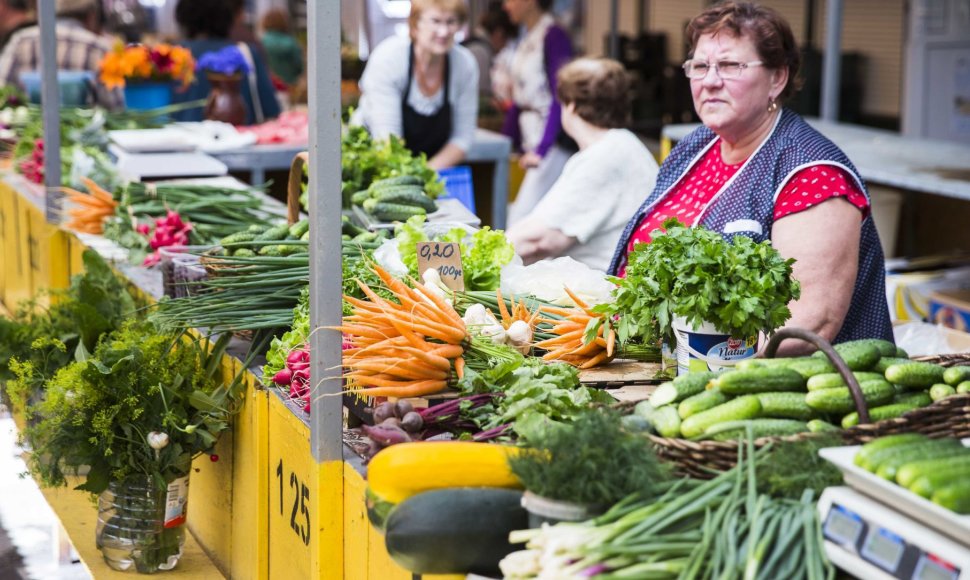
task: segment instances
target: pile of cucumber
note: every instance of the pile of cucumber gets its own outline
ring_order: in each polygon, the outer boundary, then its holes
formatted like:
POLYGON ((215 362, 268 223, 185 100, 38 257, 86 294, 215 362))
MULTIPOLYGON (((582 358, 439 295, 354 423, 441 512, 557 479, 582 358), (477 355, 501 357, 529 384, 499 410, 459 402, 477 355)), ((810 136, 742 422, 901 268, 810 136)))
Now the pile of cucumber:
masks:
MULTIPOLYGON (((755 437, 789 435, 809 431, 833 431, 858 425, 859 419, 849 388, 824 353, 818 352, 810 356, 793 358, 751 359, 741 362, 732 370, 721 372, 698 372, 680 376, 659 386, 649 400, 638 403, 633 413, 647 420, 656 432, 664 437, 728 441, 744 436, 747 426, 751 425, 755 437)), ((876 339, 866 339, 839 344, 834 347, 855 375, 867 403, 871 420, 875 422, 900 416, 907 412, 954 394, 970 392, 970 366, 946 367, 930 363, 911 361, 904 352, 888 341, 876 339)))
POLYGON ((369 231, 354 224, 347 215, 342 215, 342 246, 344 255, 357 255, 363 250, 375 250, 390 236, 386 230, 369 231))
POLYGON ((303 219, 291 225, 284 224, 275 226, 257 225, 251 225, 245 230, 231 234, 221 239, 219 243, 222 248, 221 255, 245 257, 252 257, 257 255, 268 256, 286 256, 298 253, 306 253, 309 236, 309 223, 307 219, 303 219))
POLYGON ((853 461, 856 465, 882 478, 893 482, 958 514, 970 514, 970 450, 955 439, 930 439, 920 434, 901 434, 882 437, 862 446, 853 461))
POLYGON ((359 191, 351 195, 351 203, 360 206, 369 214, 381 222, 405 221, 415 215, 423 215, 433 213, 437 208, 435 201, 424 192, 424 182, 420 177, 409 175, 403 175, 375 181, 365 190, 359 191))

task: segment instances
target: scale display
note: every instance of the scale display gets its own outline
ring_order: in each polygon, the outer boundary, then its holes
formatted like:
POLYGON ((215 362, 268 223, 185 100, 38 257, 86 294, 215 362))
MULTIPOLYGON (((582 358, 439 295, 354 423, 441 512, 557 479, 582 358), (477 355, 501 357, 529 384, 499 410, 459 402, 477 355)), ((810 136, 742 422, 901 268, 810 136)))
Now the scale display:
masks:
POLYGON ((900 537, 881 527, 871 527, 862 548, 861 554, 867 560, 890 572, 897 571, 906 548, 906 543, 900 537))
POLYGON ((912 576, 912 580, 956 580, 960 572, 955 567, 930 555, 924 554, 920 559, 912 576))

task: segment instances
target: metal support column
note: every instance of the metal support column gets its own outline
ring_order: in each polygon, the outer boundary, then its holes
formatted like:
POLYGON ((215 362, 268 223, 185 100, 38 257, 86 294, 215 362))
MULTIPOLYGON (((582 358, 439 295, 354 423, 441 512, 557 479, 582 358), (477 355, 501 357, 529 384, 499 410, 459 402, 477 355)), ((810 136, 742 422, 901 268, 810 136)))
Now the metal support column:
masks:
POLYGON ((841 44, 843 5, 843 0, 827 0, 826 7, 826 35, 824 52, 820 115, 822 119, 834 122, 838 122, 841 69, 841 44))
POLYGON ((613 59, 619 59, 618 14, 619 11, 618 0, 611 0, 610 7, 610 25, 609 48, 609 57, 613 59))
POLYGON ((58 223, 60 219, 61 201, 62 195, 58 189, 61 185, 60 132, 60 96, 57 75, 57 62, 56 13, 55 0, 39 0, 37 7, 40 31, 41 100, 43 125, 44 153, 45 216, 48 223, 58 223))

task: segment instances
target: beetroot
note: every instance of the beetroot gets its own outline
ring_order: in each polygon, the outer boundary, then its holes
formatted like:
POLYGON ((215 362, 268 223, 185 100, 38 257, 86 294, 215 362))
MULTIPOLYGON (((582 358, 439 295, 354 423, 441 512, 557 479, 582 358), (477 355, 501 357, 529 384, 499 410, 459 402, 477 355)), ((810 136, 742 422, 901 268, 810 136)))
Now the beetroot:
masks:
POLYGON ((371 427, 365 424, 360 427, 368 437, 378 444, 386 446, 399 443, 410 442, 411 438, 404 430, 399 427, 383 424, 371 427))

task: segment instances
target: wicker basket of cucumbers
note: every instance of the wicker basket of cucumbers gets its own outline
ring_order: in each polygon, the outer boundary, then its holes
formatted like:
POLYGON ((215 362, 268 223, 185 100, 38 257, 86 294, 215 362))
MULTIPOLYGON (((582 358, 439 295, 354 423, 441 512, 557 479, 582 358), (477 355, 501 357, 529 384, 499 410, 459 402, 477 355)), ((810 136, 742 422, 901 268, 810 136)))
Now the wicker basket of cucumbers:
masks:
POLYGON ((854 341, 832 346, 816 334, 798 329, 782 329, 774 335, 765 350, 765 357, 743 361, 729 371, 691 373, 659 386, 649 400, 639 403, 632 411, 647 421, 655 433, 648 435, 662 457, 678 464, 682 472, 710 478, 710 470, 727 470, 735 465, 739 440, 750 425, 759 447, 777 440, 801 440, 822 433, 838 433, 847 444, 862 443, 883 435, 912 432, 933 437, 970 437, 970 354, 910 359, 891 342, 873 339, 854 341), (820 349, 812 356, 793 358, 771 358, 782 340, 794 338, 809 340, 820 349))

